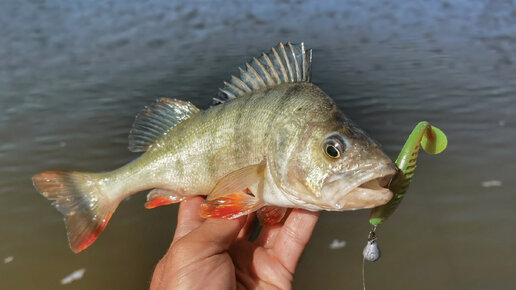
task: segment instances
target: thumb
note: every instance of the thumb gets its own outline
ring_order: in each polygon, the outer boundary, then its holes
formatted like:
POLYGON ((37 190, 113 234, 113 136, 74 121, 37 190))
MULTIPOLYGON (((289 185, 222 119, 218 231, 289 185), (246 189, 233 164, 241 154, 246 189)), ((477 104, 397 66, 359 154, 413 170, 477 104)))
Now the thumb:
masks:
POLYGON ((238 237, 239 232, 246 222, 247 215, 239 218, 231 220, 219 219, 210 219, 206 220, 199 226, 172 243, 171 247, 165 256, 159 262, 153 275, 151 289, 164 289, 168 284, 172 285, 170 281, 175 280, 187 279, 184 277, 188 269, 192 269, 200 265, 209 258, 227 251, 233 242, 238 237))

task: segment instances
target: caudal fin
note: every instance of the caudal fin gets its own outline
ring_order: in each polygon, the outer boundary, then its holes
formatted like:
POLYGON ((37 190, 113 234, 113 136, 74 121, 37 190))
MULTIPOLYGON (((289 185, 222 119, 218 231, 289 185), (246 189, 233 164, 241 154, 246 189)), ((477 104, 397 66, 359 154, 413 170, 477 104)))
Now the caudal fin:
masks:
POLYGON ((112 214, 118 205, 119 201, 115 201, 108 198, 100 189, 99 183, 100 175, 96 174, 64 171, 50 171, 36 174, 32 179, 34 185, 39 192, 48 199, 52 201, 52 205, 64 216, 70 247, 77 254, 91 245, 105 228, 112 214))

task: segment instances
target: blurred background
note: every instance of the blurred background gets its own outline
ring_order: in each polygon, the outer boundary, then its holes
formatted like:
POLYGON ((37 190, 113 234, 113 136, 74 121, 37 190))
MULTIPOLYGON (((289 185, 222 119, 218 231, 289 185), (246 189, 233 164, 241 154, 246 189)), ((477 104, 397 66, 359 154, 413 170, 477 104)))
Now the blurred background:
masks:
MULTIPOLYGON (((421 155, 417 173, 408 195, 396 213, 377 231, 383 256, 378 262, 365 264, 367 289, 514 289, 516 250, 516 197, 514 193, 516 165, 516 3, 512 1, 249 1, 53 1, 19 0, 0 3, 0 289, 147 289, 153 269, 171 241, 176 220, 177 205, 148 210, 143 209, 144 192, 122 203, 105 231, 91 248, 76 256, 68 247, 61 215, 32 187, 31 176, 41 171, 56 169, 103 171, 119 167, 138 155, 127 151, 127 136, 134 117, 143 107, 163 95, 188 100, 206 109, 220 86, 246 62, 280 42, 303 42, 313 50, 313 82, 329 94, 346 114, 381 143, 394 160, 413 126, 423 119, 431 122, 448 134, 449 148, 438 156, 421 155)), ((293 280, 295 289, 361 289, 362 251, 369 231, 368 210, 353 212, 324 212, 293 280)))

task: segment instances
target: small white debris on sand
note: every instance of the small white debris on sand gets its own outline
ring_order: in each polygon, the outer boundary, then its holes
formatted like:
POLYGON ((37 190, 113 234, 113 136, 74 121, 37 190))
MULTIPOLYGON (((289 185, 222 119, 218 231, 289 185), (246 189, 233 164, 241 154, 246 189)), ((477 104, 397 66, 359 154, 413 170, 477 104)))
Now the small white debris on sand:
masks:
POLYGON ((488 180, 490 181, 486 181, 482 182, 482 186, 487 188, 490 187, 498 187, 502 186, 502 182, 498 180, 488 180))
POLYGON ((506 125, 506 121, 504 120, 500 120, 498 123, 498 124, 500 127, 504 127, 506 125))
POLYGON ((7 264, 13 261, 14 259, 14 257, 13 256, 9 256, 5 258, 4 259, 4 264, 7 264))
POLYGON ((340 249, 345 247, 347 243, 345 240, 339 241, 341 240, 336 239, 335 238, 329 246, 330 249, 340 249))
POLYGON ((82 278, 85 272, 85 270, 86 269, 82 268, 75 271, 61 280, 61 284, 63 285, 68 284, 76 280, 78 280, 82 278))

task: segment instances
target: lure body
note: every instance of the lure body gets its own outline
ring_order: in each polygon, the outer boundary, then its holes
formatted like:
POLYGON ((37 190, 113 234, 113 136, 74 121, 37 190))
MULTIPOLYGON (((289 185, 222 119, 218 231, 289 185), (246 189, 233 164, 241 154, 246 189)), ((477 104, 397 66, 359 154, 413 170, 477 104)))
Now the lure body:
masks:
POLYGON ((424 121, 417 124, 409 136, 400 153, 395 163, 399 169, 398 173, 393 179, 389 187, 394 194, 393 199, 386 204, 375 208, 371 211, 370 220, 370 225, 377 226, 390 217, 397 208, 401 202, 406 193, 414 175, 420 147, 426 152, 430 154, 439 154, 447 147, 447 136, 437 127, 431 126, 428 122, 424 121))
MULTIPOLYGON (((424 151, 430 154, 438 154, 446 148, 447 144, 447 136, 437 127, 431 126, 428 122, 424 121, 417 124, 409 136, 400 153, 395 163, 399 170, 391 182, 389 187, 392 191, 394 195, 391 201, 384 205, 375 208, 371 211, 369 223, 374 226, 369 234, 367 243, 363 250, 363 257, 365 261, 374 262, 380 259, 380 249, 377 242, 376 233, 377 226, 381 224, 392 215, 399 205, 406 193, 414 175, 420 147, 422 146, 424 151)), ((365 286, 364 271, 363 273, 364 290, 365 286)))

